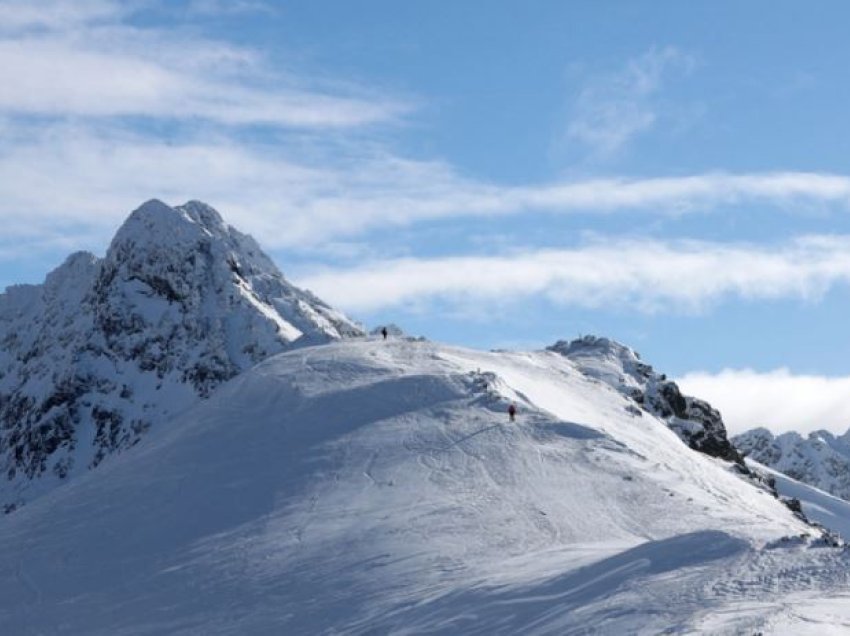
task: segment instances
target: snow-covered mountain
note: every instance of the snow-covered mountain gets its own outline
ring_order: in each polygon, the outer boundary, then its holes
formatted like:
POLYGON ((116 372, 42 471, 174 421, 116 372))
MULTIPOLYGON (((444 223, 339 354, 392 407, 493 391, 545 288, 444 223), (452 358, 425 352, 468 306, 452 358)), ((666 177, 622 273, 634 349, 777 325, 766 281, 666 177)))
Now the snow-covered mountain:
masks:
POLYGON ((766 428, 757 428, 734 437, 733 443, 748 457, 796 480, 810 485, 843 499, 850 500, 850 431, 838 437, 825 430, 814 431, 805 438, 795 432, 789 432, 775 436, 766 428))
POLYGON ((292 347, 363 334, 361 328, 307 292, 290 285, 253 239, 228 226, 213 208, 195 201, 173 208, 153 199, 134 211, 117 232, 103 260, 87 253, 73 254, 40 285, 13 286, 0 296, 0 466, 3 474, 0 503, 7 511, 74 475, 100 463, 105 456, 134 445, 148 429, 211 394, 217 386, 265 358, 292 347))
MULTIPOLYGON (((690 449, 644 399, 644 407, 591 372, 591 354, 578 356, 579 344, 555 347, 566 352, 479 352, 396 337, 351 339, 283 352, 240 374, 166 426, 156 427, 133 448, 7 517, 0 528, 0 633, 171 634, 482 634, 829 633, 826 628, 850 621, 850 553, 817 540, 817 532, 763 488, 741 475, 738 464, 690 449), (505 411, 511 402, 518 406, 517 422, 511 423, 505 411)), ((613 357, 594 366, 619 378, 632 372, 613 357)))

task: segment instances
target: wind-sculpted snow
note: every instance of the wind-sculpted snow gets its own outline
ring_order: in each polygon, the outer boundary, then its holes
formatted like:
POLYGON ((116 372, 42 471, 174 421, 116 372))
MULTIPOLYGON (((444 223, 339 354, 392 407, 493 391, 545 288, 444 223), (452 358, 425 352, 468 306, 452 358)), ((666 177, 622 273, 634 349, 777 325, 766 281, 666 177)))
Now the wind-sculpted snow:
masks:
POLYGON ((392 626, 400 632, 426 633, 435 617, 440 617, 442 630, 465 634, 568 634, 594 630, 589 633, 629 634, 639 625, 648 633, 647 614, 656 614, 651 621, 662 629, 675 622, 682 608, 668 600, 655 606, 614 600, 622 592, 639 593, 635 588, 635 582, 661 579, 666 575, 674 575, 679 582, 690 577, 694 569, 710 567, 718 561, 729 561, 750 551, 749 543, 719 531, 702 531, 647 542, 560 575, 523 585, 483 586, 448 594, 421 605, 402 616, 403 622, 392 626), (595 610, 601 603, 603 611, 595 610))
POLYGON ((848 553, 815 544, 812 530, 772 496, 730 470, 731 463, 688 449, 663 420, 647 412, 635 414, 632 400, 583 373, 571 360, 554 352, 484 353, 397 338, 368 338, 297 349, 274 356, 228 382, 212 396, 100 468, 36 500, 0 524, 0 633, 171 634, 458 634, 616 634, 706 631, 720 615, 731 633, 756 633, 800 594, 836 597, 847 592, 848 553), (518 405, 517 422, 510 423, 505 410, 510 402, 518 405))
POLYGON ((131 214, 116 234, 104 259, 85 253, 75 254, 48 276, 43 285, 10 287, 0 298, 0 462, 4 484, 0 489, 0 503, 7 511, 72 476, 100 463, 105 457, 135 444, 152 425, 165 421, 240 372, 294 344, 322 342, 363 333, 358 326, 308 293, 290 285, 253 239, 227 226, 215 210, 196 201, 174 209, 158 201, 150 201, 131 214))

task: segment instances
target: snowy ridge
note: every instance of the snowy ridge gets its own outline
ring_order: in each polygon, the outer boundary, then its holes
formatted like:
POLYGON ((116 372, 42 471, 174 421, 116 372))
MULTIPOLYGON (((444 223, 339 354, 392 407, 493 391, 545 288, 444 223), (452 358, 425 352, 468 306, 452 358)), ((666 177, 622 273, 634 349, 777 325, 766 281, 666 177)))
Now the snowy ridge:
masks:
POLYGON ((664 374, 656 373, 651 366, 642 361, 634 350, 613 340, 588 335, 570 342, 560 341, 548 349, 571 359, 586 376, 603 382, 633 400, 636 404, 662 419, 692 448, 709 455, 737 463, 742 469, 746 470, 742 456, 728 438, 720 413, 704 401, 682 394, 675 382, 668 380, 664 374))
POLYGON ((797 481, 811 485, 821 490, 846 500, 850 500, 850 431, 838 437, 825 430, 812 432, 805 438, 793 431, 775 436, 765 428, 757 428, 738 435, 733 440, 736 446, 749 458, 797 481))
POLYGON ((305 291, 290 285, 253 239, 226 225, 215 209, 196 201, 174 208, 153 199, 134 211, 116 234, 103 260, 86 253, 73 254, 41 284, 11 287, 0 298, 0 466, 3 476, 0 503, 8 511, 134 443, 151 427, 210 394, 217 386, 263 359, 297 344, 321 342, 363 334, 358 326, 305 291))
POLYGON ((689 449, 662 419, 645 410, 637 415, 632 399, 587 375, 573 360, 556 352, 486 353, 409 340, 367 338, 292 350, 267 359, 106 465, 31 503, 0 526, 0 633, 69 631, 90 634, 396 633, 495 634, 662 633, 795 633, 826 604, 847 619, 850 609, 835 601, 848 592, 849 553, 813 542, 810 528, 767 492, 741 477, 734 464, 689 449), (518 422, 509 424, 505 409, 511 401, 519 404, 518 422))

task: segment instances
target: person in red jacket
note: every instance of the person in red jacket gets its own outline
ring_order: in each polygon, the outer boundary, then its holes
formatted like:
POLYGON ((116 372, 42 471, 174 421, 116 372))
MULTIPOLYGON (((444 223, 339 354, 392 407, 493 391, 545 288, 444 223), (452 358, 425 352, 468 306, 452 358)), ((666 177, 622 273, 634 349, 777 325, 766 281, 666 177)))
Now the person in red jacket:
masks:
POLYGON ((508 408, 508 412, 509 418, 512 423, 513 421, 514 423, 517 410, 515 404, 512 403, 508 408))

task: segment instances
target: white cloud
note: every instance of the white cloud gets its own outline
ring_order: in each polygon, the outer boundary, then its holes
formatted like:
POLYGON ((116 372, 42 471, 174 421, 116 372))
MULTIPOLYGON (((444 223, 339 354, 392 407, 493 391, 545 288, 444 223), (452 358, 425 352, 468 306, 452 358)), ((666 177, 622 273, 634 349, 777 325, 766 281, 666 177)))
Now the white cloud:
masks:
POLYGON ((464 178, 443 163, 407 160, 383 151, 355 143, 328 142, 319 138, 270 140, 268 144, 244 143, 219 130, 204 129, 166 141, 101 123, 96 127, 86 123, 28 124, 0 120, 0 218, 6 238, 17 242, 24 236, 37 237, 51 231, 108 235, 132 208, 152 196, 176 203, 197 197, 219 208, 232 223, 258 235, 268 247, 314 246, 320 243, 359 236, 378 228, 409 226, 424 222, 465 217, 512 215, 535 211, 557 214, 622 214, 640 211, 649 214, 678 214, 730 204, 758 201, 783 207, 803 202, 846 207, 850 199, 850 177, 816 173, 712 174, 638 180, 601 179, 515 187, 505 187, 464 178))
POLYGON ((172 29, 134 27, 124 19, 132 13, 121 3, 92 0, 79 4, 48 2, 44 4, 10 2, 0 3, 0 17, 10 21, 0 32, 0 113, 15 115, 166 118, 186 120, 202 119, 230 125, 261 124, 299 128, 341 128, 395 121, 410 108, 410 103, 350 86, 315 87, 303 77, 272 71, 256 51, 172 29))
POLYGON ((193 198, 204 198, 219 206, 235 224, 270 213, 270 223, 286 220, 286 206, 299 198, 304 187, 314 186, 321 176, 308 168, 289 163, 284 159, 267 160, 262 152, 254 151, 211 134, 202 139, 174 144, 115 130, 105 135, 94 135, 90 129, 63 125, 41 128, 38 132, 23 130, 11 134, 24 136, 34 132, 29 140, 17 139, 7 148, 0 148, 0 218, 4 223, 5 236, 39 236, 50 228, 85 226, 94 231, 110 232, 135 206, 154 196, 176 203, 193 198), (276 193, 284 196, 279 210, 274 203, 276 193))
POLYGON ((191 13, 202 15, 225 15, 243 13, 265 13, 273 11, 272 7, 266 2, 255 0, 190 0, 187 6, 187 10, 191 13))
MULTIPOLYGON (((800 202, 845 206, 850 200, 850 178, 842 175, 803 173, 732 174, 714 173, 668 178, 640 179, 607 178, 509 187, 467 178, 446 163, 405 159, 360 136, 345 137, 332 131, 379 121, 394 121, 405 105, 379 94, 370 97, 363 89, 315 90, 296 73, 271 72, 257 51, 182 31, 134 27, 129 19, 137 7, 157 6, 147 1, 121 3, 104 0, 26 2, 0 0, 0 11, 17 30, 0 30, 0 141, 0 218, 7 238, 83 231, 106 236, 132 207, 153 196, 176 202, 199 197, 218 207, 237 224, 261 236, 268 246, 303 246, 360 236, 374 229, 461 217, 511 215, 534 210, 556 214, 631 212, 637 210, 661 214, 679 213, 754 200, 782 206, 800 202), (168 124, 165 138, 126 123, 122 117, 137 115, 168 124), (277 129, 260 143, 241 135, 243 124, 273 123, 277 129)), ((640 94, 651 94, 668 66, 685 63, 674 49, 652 52, 630 65, 627 84, 640 94)))
POLYGON ((614 241, 567 250, 537 250, 502 256, 464 256, 428 259, 406 258, 373 262, 359 267, 306 273, 297 281, 343 309, 351 311, 371 311, 392 306, 439 301, 459 306, 502 306, 531 297, 544 297, 555 303, 566 306, 635 308, 649 312, 658 310, 693 311, 729 296, 751 299, 816 298, 833 285, 850 281, 850 236, 810 236, 777 246, 757 246, 746 244, 722 244, 691 241, 614 241))
POLYGON ((676 215, 745 202, 760 202, 787 207, 797 204, 838 205, 845 207, 850 203, 850 177, 817 173, 707 174, 668 178, 634 179, 613 178, 508 187, 463 178, 442 163, 407 161, 387 156, 377 156, 352 167, 353 173, 343 173, 328 183, 343 186, 324 188, 314 196, 304 200, 297 226, 290 228, 293 237, 303 241, 315 241, 317 237, 350 236, 379 227, 411 225, 420 222, 462 217, 515 215, 530 211, 558 214, 608 214, 640 211, 664 215, 676 215))
POLYGON ((40 0, 36 2, 29 0, 1 0, 0 5, 0 32, 18 32, 22 30, 35 29, 57 30, 75 28, 88 23, 118 19, 128 13, 133 3, 119 3, 112 0, 75 0, 71 2, 64 0, 40 0))
POLYGON ((629 61, 624 69, 616 73, 597 78, 582 89, 578 95, 573 118, 568 127, 568 136, 592 148, 595 153, 601 156, 609 156, 621 150, 631 139, 652 127, 657 121, 657 110, 652 98, 662 89, 664 77, 674 70, 685 73, 690 72, 694 65, 694 59, 671 46, 660 49, 653 48, 641 56, 629 61))
POLYGON ((690 373, 677 380, 684 392, 706 400, 720 410, 731 434, 737 434, 757 426, 763 426, 777 433, 794 430, 804 434, 819 429, 826 429, 836 433, 845 433, 850 427, 850 377, 830 377, 814 375, 795 375, 784 367, 772 371, 761 373, 748 369, 726 369, 717 374, 698 372, 690 373))
MULTIPOLYGON (((18 29, 0 29, 0 157, 0 248, 45 245, 54 237, 85 234, 103 243, 131 208, 153 196, 175 203, 198 197, 219 208, 235 224, 259 236, 268 247, 303 247, 360 237, 373 230, 448 219, 522 214, 530 211, 557 214, 645 213, 676 214, 753 201, 779 206, 807 203, 846 206, 850 200, 850 176, 812 173, 710 174, 648 179, 609 178, 510 186, 469 179, 444 162, 408 160, 361 136, 339 135, 337 129, 393 119, 404 106, 379 94, 372 99, 360 89, 315 90, 295 73, 270 72, 259 52, 186 32, 134 27, 126 20, 137 7, 153 6, 148 1, 120 3, 101 0, 32 3, 0 0, 0 14, 18 29), (242 125, 266 122, 279 126, 260 141, 242 135, 242 125), (145 115, 167 133, 152 133, 124 122, 124 115, 145 115)), ((665 49, 636 62, 628 72, 630 87, 651 94, 667 66, 677 63, 679 53, 665 49)), ((547 293, 557 295, 549 283, 547 293)))

